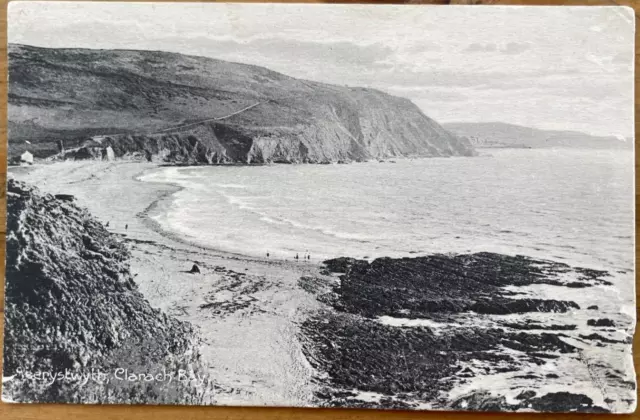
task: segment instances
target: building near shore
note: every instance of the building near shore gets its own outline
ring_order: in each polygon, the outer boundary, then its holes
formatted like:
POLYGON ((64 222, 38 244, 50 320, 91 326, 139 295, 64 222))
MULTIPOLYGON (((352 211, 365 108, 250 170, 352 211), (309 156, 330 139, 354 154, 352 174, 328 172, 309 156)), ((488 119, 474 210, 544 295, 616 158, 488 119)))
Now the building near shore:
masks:
POLYGON ((103 155, 103 159, 108 160, 106 161, 111 161, 115 160, 115 155, 114 151, 111 146, 107 146, 104 150, 103 155))
POLYGON ((32 165, 34 162, 33 154, 28 151, 25 151, 20 157, 20 164, 23 165, 32 165))

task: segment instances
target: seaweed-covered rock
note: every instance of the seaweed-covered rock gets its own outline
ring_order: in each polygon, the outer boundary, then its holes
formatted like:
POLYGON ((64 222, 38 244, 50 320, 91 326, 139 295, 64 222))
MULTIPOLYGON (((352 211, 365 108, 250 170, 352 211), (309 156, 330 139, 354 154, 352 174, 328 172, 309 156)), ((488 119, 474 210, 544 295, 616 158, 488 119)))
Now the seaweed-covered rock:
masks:
POLYGON ((582 412, 603 413, 610 412, 607 409, 594 405, 593 400, 585 395, 566 392, 556 392, 554 393, 549 393, 539 398, 533 398, 527 401, 533 409, 540 412, 582 412))
POLYGON ((348 270, 357 260, 353 258, 343 257, 338 257, 340 258, 331 259, 324 261, 323 264, 327 267, 330 272, 337 273, 346 273, 348 270))
MULTIPOLYGON (((380 258, 371 262, 339 257, 325 262, 328 271, 341 273, 339 284, 324 288, 308 287, 304 288, 332 308, 309 318, 302 324, 303 350, 309 361, 322 374, 316 379, 323 387, 321 404, 329 406, 368 407, 397 407, 418 402, 427 402, 441 408, 483 411, 514 411, 521 410, 599 412, 607 409, 596 406, 585 395, 549 394, 538 396, 532 391, 520 393, 517 405, 502 396, 480 391, 452 401, 442 394, 477 376, 509 372, 523 372, 518 378, 540 381, 544 378, 529 368, 542 365, 565 354, 577 353, 577 348, 565 341, 565 331, 575 330, 578 325, 560 325, 528 320, 519 323, 510 317, 491 325, 465 323, 466 318, 484 320, 495 318, 484 315, 538 312, 566 312, 579 309, 579 305, 571 301, 522 297, 515 287, 537 284, 573 288, 604 284, 609 273, 570 267, 563 263, 490 253, 436 255, 412 258, 380 258), (367 391, 383 396, 376 401, 364 401, 355 396, 338 396, 330 389, 367 391), (409 322, 423 317, 429 322, 409 322)), ((601 336, 582 337, 603 341, 601 336)), ((556 374, 548 374, 547 378, 557 378, 556 374)), ((311 284, 304 277, 301 284, 311 284)))
POLYGON ((499 297, 494 299, 484 299, 473 304, 468 308, 476 313, 493 314, 506 314, 532 312, 566 312, 572 309, 580 309, 579 305, 571 301, 561 301, 553 299, 544 300, 542 299, 500 299, 499 297))
POLYGON ((614 321, 606 318, 601 318, 603 319, 590 319, 587 321, 587 325, 591 326, 600 327, 615 327, 615 325, 614 321))
MULTIPOLYGON (((308 319, 302 325, 302 332, 306 337, 304 351, 309 361, 318 371, 325 372, 331 386, 340 389, 355 389, 390 395, 409 393, 426 401, 435 401, 441 392, 451 389, 454 385, 452 379, 459 370, 461 363, 472 361, 484 361, 489 366, 493 366, 494 372, 517 371, 523 368, 522 362, 507 354, 500 354, 496 351, 501 348, 509 348, 532 355, 528 360, 535 363, 537 352, 573 353, 576 349, 553 334, 531 334, 523 332, 510 333, 500 329, 453 329, 441 334, 434 334, 432 329, 425 327, 400 328, 386 325, 356 315, 326 311, 308 319)), ((361 406, 356 402, 341 398, 342 404, 353 407, 361 406)), ((475 376, 470 370, 466 369, 470 376, 475 376)))
POLYGON ((450 408, 459 410, 478 411, 516 411, 522 409, 532 409, 539 412, 575 412, 606 413, 610 411, 600 406, 594 405, 592 399, 582 394, 576 394, 565 392, 548 393, 540 397, 535 397, 536 393, 532 391, 524 391, 515 398, 522 401, 518 404, 509 404, 504 397, 494 396, 488 392, 484 391, 479 391, 459 398, 451 404, 450 408))
POLYGON ((580 308, 574 301, 513 298, 514 293, 505 290, 505 286, 525 286, 533 284, 547 284, 560 287, 572 287, 563 275, 572 271, 588 287, 605 282, 602 278, 607 273, 589 272, 592 276, 585 280, 583 269, 575 270, 565 264, 550 261, 536 260, 522 256, 510 256, 491 253, 477 253, 456 255, 436 255, 412 258, 379 258, 370 263, 364 260, 355 260, 351 258, 340 258, 324 261, 330 271, 344 273, 341 283, 336 289, 335 305, 338 309, 370 317, 383 315, 417 317, 430 317, 430 314, 447 312, 454 313, 471 311, 486 314, 503 314, 533 312, 565 312, 580 308))

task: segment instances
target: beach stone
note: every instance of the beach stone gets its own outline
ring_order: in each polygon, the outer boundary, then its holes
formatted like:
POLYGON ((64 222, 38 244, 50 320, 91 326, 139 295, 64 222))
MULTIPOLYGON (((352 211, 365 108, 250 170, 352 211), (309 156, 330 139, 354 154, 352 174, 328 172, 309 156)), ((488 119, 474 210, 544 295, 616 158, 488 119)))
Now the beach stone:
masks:
POLYGON ((549 393, 539 398, 530 399, 529 402, 534 410, 542 412, 565 412, 569 411, 586 412, 609 412, 606 409, 593 405, 593 400, 585 395, 566 392, 558 392, 554 393, 549 393))
POLYGON ((55 198, 64 201, 66 201, 70 202, 74 201, 75 197, 73 195, 69 194, 55 194, 55 198))
POLYGON ((615 327, 615 323, 611 320, 606 318, 601 318, 603 319, 590 319, 587 321, 587 325, 591 326, 602 327, 615 327))

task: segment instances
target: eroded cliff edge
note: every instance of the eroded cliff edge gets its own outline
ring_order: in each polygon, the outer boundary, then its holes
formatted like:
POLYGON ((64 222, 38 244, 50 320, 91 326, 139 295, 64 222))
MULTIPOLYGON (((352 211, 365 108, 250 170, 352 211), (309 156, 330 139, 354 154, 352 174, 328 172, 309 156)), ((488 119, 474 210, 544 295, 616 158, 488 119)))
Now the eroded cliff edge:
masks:
POLYGON ((198 335, 190 324, 175 319, 151 307, 138 290, 129 268, 129 252, 121 240, 109 232, 85 210, 74 204, 71 196, 44 194, 26 184, 10 179, 8 183, 7 239, 3 397, 4 401, 102 403, 149 403, 206 404, 210 384, 204 364, 200 360, 198 335), (122 369, 134 374, 174 374, 173 381, 120 380, 127 375, 122 369), (184 375, 178 379, 178 371, 183 371, 184 375))
POLYGON ((150 159, 181 163, 222 163, 305 162, 314 163, 367 160, 391 157, 468 156, 475 152, 468 141, 448 132, 407 99, 393 96, 373 89, 338 86, 296 79, 261 67, 201 57, 154 51, 67 49, 49 49, 18 45, 9 45, 9 109, 10 155, 15 156, 30 147, 37 157, 46 157, 59 152, 60 141, 64 144, 66 158, 102 158, 110 145, 116 158, 150 159))

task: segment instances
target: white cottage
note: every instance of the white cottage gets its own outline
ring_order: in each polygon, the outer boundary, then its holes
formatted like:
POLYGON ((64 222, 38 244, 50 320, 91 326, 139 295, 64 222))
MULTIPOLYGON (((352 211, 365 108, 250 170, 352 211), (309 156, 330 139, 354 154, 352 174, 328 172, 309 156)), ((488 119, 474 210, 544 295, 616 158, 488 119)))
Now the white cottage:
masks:
POLYGON ((33 155, 28 151, 26 151, 21 155, 20 160, 20 164, 23 165, 32 165, 33 163, 33 155))

